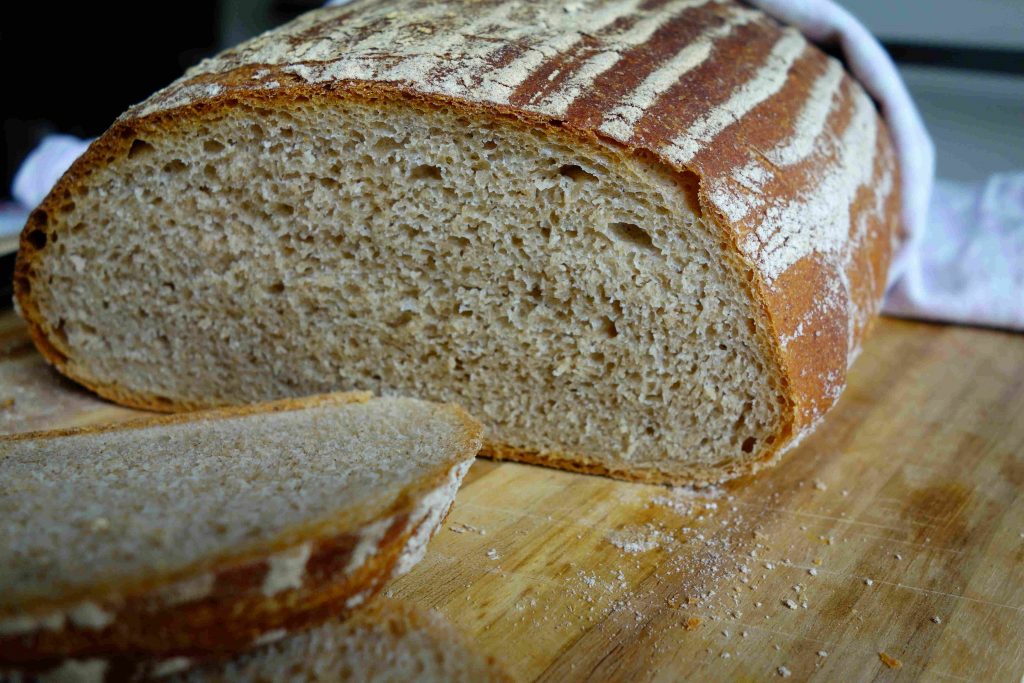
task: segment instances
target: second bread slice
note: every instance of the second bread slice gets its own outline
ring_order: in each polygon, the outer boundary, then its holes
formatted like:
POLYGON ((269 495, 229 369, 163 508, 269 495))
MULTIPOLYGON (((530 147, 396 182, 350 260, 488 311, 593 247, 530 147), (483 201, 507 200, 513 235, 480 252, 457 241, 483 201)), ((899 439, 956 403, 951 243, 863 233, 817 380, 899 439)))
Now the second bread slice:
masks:
POLYGON ((0 440, 0 549, 0 664, 32 668, 70 657, 102 662, 136 657, 199 656, 237 652, 265 639, 355 607, 377 592, 388 578, 414 565, 448 508, 480 445, 480 426, 458 407, 405 399, 372 399, 369 394, 339 394, 148 420, 124 426, 24 435, 0 440))

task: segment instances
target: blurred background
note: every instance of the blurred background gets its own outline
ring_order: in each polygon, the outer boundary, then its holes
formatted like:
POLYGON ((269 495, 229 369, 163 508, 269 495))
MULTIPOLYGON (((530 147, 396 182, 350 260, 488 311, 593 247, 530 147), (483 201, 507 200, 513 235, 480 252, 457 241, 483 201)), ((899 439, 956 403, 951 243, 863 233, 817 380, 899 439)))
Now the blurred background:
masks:
MULTIPOLYGON (((88 138, 100 134, 121 112, 179 76, 187 67, 216 52, 322 4, 320 0, 221 0, 213 2, 152 3, 140 6, 136 17, 100 4, 70 3, 58 8, 48 3, 4 3, 0 20, 0 47, 6 67, 5 94, 0 110, 3 127, 3 152, 0 159, 0 213, 10 229, 21 218, 11 201, 11 182, 20 163, 45 134, 57 132, 88 138)), ((937 145, 937 177, 979 183, 995 173, 1024 169, 1024 0, 934 0, 930 2, 893 2, 889 0, 846 0, 841 3, 858 15, 889 49, 899 65, 937 145)), ((13 248, 10 238, 0 246, 0 259, 13 248)), ((0 302, 9 298, 1 291, 0 302)))

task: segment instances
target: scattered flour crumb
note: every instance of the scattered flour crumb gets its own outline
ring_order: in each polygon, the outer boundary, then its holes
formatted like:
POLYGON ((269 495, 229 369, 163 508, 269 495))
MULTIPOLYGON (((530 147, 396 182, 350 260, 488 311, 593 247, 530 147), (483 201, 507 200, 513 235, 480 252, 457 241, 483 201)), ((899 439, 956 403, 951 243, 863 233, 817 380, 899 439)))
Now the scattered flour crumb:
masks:
POLYGON ((864 580, 864 584, 868 586, 872 586, 874 583, 873 579, 867 578, 865 579, 864 580))
POLYGON ((787 599, 783 601, 783 603, 787 608, 792 609, 796 609, 798 606, 796 602, 791 599, 787 599))
POLYGON ((880 660, 887 668, 900 670, 903 666, 902 661, 891 656, 884 652, 879 652, 878 656, 880 660))
POLYGON ((643 526, 620 529, 609 534, 608 540, 612 545, 629 554, 639 554, 673 544, 675 540, 674 535, 660 530, 649 524, 643 526))
POLYGON ((819 571, 815 568, 811 568, 808 570, 808 574, 812 576, 817 576, 819 571))
POLYGON ((937 615, 931 617, 931 621, 936 624, 941 624, 942 622, 942 618, 937 615))
POLYGON ((488 559, 495 560, 499 559, 499 555, 497 550, 494 548, 492 548, 487 551, 486 555, 488 559))
POLYGON ((792 674, 790 670, 785 666, 780 666, 776 669, 779 676, 785 678, 789 678, 792 674))
POLYGON ((817 652, 817 656, 823 658, 828 657, 828 652, 824 650, 820 650, 817 652))
POLYGON ((814 488, 818 490, 823 491, 827 490, 827 485, 823 481, 819 480, 814 480, 814 488))

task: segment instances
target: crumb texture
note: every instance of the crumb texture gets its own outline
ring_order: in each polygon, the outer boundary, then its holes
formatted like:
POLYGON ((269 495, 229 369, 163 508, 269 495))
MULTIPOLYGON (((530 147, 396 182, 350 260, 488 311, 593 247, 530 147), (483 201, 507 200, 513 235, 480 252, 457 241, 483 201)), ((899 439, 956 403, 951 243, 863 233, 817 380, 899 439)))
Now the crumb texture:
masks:
POLYGON ((38 308, 84 378, 172 403, 235 403, 340 389, 357 389, 458 402, 486 423, 492 440, 526 451, 573 454, 614 470, 648 471, 684 478, 693 470, 750 461, 771 445, 783 416, 777 374, 757 335, 759 319, 740 268, 702 217, 683 178, 609 147, 574 145, 561 136, 488 117, 470 119, 454 110, 396 101, 351 100, 237 107, 180 128, 139 133, 122 158, 94 173, 84 194, 59 218, 64 227, 38 268, 38 308))
MULTIPOLYGON (((362 403, 318 406, 297 410, 75 435, 0 441, 0 548, 0 608, 15 608, 35 598, 53 598, 68 590, 176 571, 215 558, 256 551, 286 534, 315 526, 344 534, 385 513, 402 491, 439 471, 443 476, 445 464, 471 459, 479 442, 464 418, 450 408, 407 399, 380 399, 362 403)), ((271 594, 300 584, 310 545, 304 544, 270 557, 263 588, 271 594)), ((213 577, 206 573, 180 589, 188 594, 209 590, 213 577)), ((78 619, 98 622, 95 609, 78 619)))

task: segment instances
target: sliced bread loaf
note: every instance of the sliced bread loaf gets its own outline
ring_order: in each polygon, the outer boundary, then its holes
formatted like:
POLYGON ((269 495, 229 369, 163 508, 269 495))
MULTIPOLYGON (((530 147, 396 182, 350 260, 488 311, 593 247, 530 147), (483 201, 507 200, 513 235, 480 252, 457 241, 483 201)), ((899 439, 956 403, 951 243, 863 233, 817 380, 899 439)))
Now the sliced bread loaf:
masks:
POLYGON ((117 402, 160 410, 235 403, 336 389, 365 389, 462 403, 489 426, 489 454, 655 482, 717 481, 770 464, 812 427, 841 394, 847 369, 879 307, 892 243, 899 231, 896 171, 890 138, 870 99, 837 63, 790 30, 736 0, 465 1, 359 0, 343 7, 322 9, 200 64, 180 80, 124 114, 69 171, 24 227, 16 279, 17 296, 39 348, 61 371, 117 402))
POLYGON ((223 655, 248 649, 256 642, 350 610, 376 593, 387 579, 418 562, 429 539, 452 504, 457 489, 480 445, 480 426, 457 407, 406 399, 373 399, 367 394, 338 394, 169 417, 104 428, 22 435, 0 439, 0 664, 46 668, 61 660, 122 661, 134 658, 223 655))

